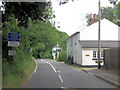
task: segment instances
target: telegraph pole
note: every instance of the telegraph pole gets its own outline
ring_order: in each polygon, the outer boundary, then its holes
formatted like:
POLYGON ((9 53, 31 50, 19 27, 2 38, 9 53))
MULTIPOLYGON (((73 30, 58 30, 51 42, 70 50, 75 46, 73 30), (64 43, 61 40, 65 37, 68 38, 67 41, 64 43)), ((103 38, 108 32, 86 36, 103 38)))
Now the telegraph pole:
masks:
POLYGON ((100 5, 101 7, 100 3, 101 4, 100 0, 99 1, 99 19, 98 32, 98 68, 99 70, 101 66, 100 63, 100 55, 101 43, 101 39, 100 41, 101 35, 101 27, 100 29, 101 24, 100 19, 101 21, 101 12, 100 5))

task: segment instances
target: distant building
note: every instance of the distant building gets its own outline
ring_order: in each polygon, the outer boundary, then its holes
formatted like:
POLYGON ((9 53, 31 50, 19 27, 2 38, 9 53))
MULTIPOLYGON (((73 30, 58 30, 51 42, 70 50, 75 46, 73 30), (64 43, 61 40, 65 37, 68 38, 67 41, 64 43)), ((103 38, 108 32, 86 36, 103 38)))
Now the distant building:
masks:
POLYGON ((59 55, 59 54, 62 50, 63 49, 59 47, 58 42, 57 45, 52 48, 52 53, 53 59, 56 59, 59 55))
MULTIPOLYGON (((70 56, 68 57, 73 57, 73 62, 82 66, 97 66, 98 64, 98 22, 97 22, 93 24, 88 27, 83 29, 78 32, 74 33, 74 34, 67 38, 67 57, 70 56)), ((112 47, 118 47, 118 32, 120 28, 120 27, 119 27, 113 23, 106 19, 102 19, 104 20, 101 20, 101 51, 100 55, 101 59, 101 65, 104 65, 104 56, 103 51, 104 49, 108 49, 112 47)))

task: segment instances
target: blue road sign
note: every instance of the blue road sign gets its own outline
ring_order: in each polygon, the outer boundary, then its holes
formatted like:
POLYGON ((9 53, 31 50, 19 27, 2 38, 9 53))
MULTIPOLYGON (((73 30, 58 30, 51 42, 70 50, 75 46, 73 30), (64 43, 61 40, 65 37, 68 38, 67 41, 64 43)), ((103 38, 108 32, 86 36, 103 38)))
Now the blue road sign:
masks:
POLYGON ((8 33, 8 41, 15 41, 19 42, 20 38, 20 34, 18 33, 8 33))

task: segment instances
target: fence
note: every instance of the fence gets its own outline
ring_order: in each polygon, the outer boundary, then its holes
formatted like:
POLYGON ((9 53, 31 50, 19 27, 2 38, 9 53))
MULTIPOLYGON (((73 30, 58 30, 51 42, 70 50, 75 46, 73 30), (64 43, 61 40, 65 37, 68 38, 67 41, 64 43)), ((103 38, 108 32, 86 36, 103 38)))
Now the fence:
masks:
POLYGON ((112 69, 120 69, 120 48, 110 48, 112 49, 108 49, 104 50, 104 68, 111 70, 112 69))

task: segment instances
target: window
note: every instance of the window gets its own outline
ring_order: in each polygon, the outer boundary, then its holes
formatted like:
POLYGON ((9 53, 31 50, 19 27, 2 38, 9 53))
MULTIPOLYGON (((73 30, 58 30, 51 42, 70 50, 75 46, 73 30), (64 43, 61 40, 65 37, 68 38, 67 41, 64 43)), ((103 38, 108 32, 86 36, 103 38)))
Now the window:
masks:
POLYGON ((101 57, 103 60, 104 54, 103 56, 103 51, 101 51, 101 57))
MULTIPOLYGON (((98 59, 98 51, 93 51, 93 59, 96 59, 94 60, 98 59)), ((101 51, 100 54, 100 58, 103 59, 104 55, 103 56, 103 51, 101 51)))
POLYGON ((93 58, 97 58, 97 51, 93 51, 93 58))
POLYGON ((75 46, 77 43, 77 36, 75 34, 75 46))

